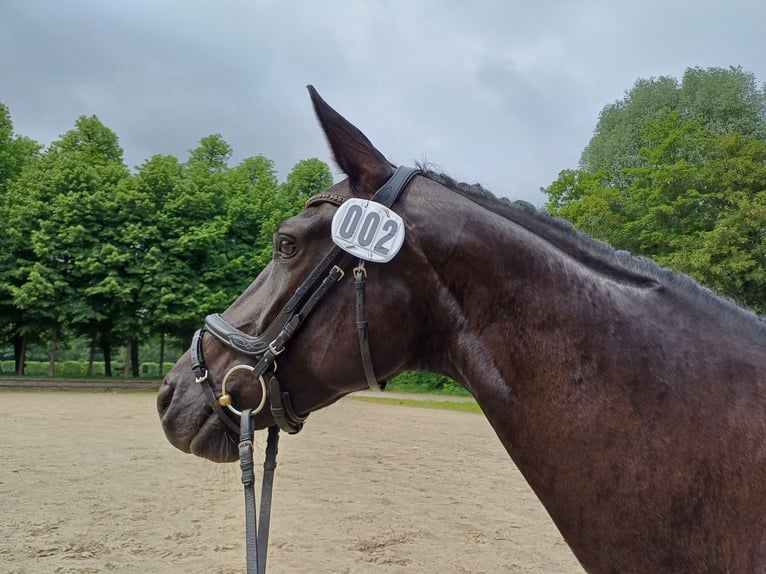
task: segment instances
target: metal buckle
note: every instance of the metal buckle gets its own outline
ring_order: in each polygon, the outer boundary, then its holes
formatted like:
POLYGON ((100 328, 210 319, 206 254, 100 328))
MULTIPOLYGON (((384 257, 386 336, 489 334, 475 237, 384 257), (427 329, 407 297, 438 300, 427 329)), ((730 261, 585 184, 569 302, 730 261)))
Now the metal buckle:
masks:
POLYGON ((208 371, 209 370, 205 369, 203 375, 198 377, 195 377, 195 382, 199 384, 203 383, 207 380, 208 376, 208 371))
POLYGON ((275 356, 277 356, 284 352, 286 348, 286 346, 284 346, 280 349, 276 349, 275 344, 277 340, 275 338, 275 340, 268 344, 268 348, 271 353, 275 356))
POLYGON ((353 274, 356 279, 358 273, 362 274, 364 279, 366 280, 367 278, 367 271, 366 267, 362 265, 362 266, 355 267, 353 270, 353 274))
POLYGON ((239 450, 240 449, 245 448, 249 448, 251 451, 255 449, 254 448, 253 441, 249 440, 244 440, 246 441, 240 441, 238 445, 239 450))
POLYGON ((342 280, 345 275, 345 273, 343 269, 339 266, 338 265, 334 265, 332 269, 332 271, 333 271, 337 272, 340 276, 335 280, 338 281, 342 280))

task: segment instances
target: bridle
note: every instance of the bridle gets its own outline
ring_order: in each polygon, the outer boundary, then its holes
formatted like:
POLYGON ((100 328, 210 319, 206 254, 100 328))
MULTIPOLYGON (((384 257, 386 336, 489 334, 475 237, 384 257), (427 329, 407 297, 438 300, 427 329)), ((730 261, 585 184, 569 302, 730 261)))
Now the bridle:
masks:
MULTIPOLYGON (((262 397, 267 397, 272 415, 280 429, 294 435, 301 430, 307 415, 302 417, 294 409, 288 392, 282 390, 276 375, 276 360, 316 306, 335 284, 344 278, 354 257, 336 245, 332 247, 298 288, 272 322, 260 335, 254 336, 241 331, 229 323, 219 314, 208 315, 205 319, 205 326, 194 333, 191 346, 191 364, 197 383, 201 384, 210 405, 228 428, 239 434, 240 426, 223 408, 239 417, 242 413, 233 406, 231 395, 225 391, 225 382, 234 370, 250 370, 254 378, 261 382, 262 397), (217 394, 206 366, 202 347, 203 337, 208 332, 224 345, 242 355, 254 358, 258 362, 253 366, 241 364, 230 369, 223 378, 221 394, 217 394)), ((365 314, 365 301, 366 269, 364 260, 359 260, 353 271, 356 295, 357 328, 365 377, 371 390, 381 390, 372 366, 365 314)), ((392 206, 419 170, 400 166, 387 182, 373 195, 372 200, 388 207, 392 206)), ((306 208, 322 203, 340 206, 346 198, 335 193, 321 193, 306 200, 306 208)), ((265 405, 264 400, 251 414, 256 415, 265 405)))
MULTIPOLYGON (((209 314, 205 319, 205 326, 194 333, 190 350, 191 364, 197 383, 201 385, 210 406, 226 426, 240 436, 239 448, 243 482, 245 486, 248 562, 247 574, 263 574, 265 567, 272 480, 275 467, 279 428, 292 435, 301 430, 308 415, 300 415, 295 411, 288 391, 282 389, 276 375, 276 358, 285 351, 287 345, 317 305, 335 284, 344 278, 355 257, 335 244, 325 255, 299 287, 270 324, 260 335, 248 335, 227 322, 220 314, 209 314), (267 405, 277 425, 269 429, 262 487, 260 526, 255 528, 254 478, 252 457, 253 449, 253 434, 251 418, 267 405), (203 338, 208 332, 226 347, 255 361, 255 365, 239 364, 229 369, 222 379, 220 394, 216 391, 207 368, 203 352, 203 338), (240 370, 249 370, 261 386, 261 401, 255 408, 239 410, 233 405, 231 394, 226 391, 226 384, 230 376, 240 370), (240 418, 238 423, 229 413, 240 418)), ((367 273, 364 260, 358 259, 353 271, 356 299, 356 320, 362 366, 370 390, 379 391, 386 386, 375 377, 369 345, 365 305, 365 292, 367 273)), ((419 170, 400 166, 389 179, 376 192, 370 200, 391 208, 419 170)), ((347 197, 325 191, 306 200, 305 209, 324 202, 340 207, 347 197)))

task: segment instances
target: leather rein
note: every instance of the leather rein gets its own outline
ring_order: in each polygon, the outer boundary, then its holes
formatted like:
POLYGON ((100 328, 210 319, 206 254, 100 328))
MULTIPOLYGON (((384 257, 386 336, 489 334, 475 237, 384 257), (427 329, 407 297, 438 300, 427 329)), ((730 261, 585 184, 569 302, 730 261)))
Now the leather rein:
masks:
MULTIPOLYGON (((239 450, 243 484, 245 489, 247 566, 247 574, 263 574, 265 570, 273 477, 276 461, 279 428, 292 435, 301 430, 308 415, 300 415, 294 410, 288 391, 282 389, 276 375, 277 365, 276 360, 316 306, 335 284, 343 279, 355 257, 336 245, 332 247, 298 288, 272 322, 260 335, 254 336, 240 331, 217 313, 205 317, 205 326, 194 333, 190 350, 192 369, 211 407, 223 423, 240 437, 239 450), (260 522, 256 526, 254 489, 252 417, 265 408, 267 401, 276 425, 269 428, 262 485, 260 522), (229 369, 222 379, 220 394, 214 387, 203 355, 203 338, 208 332, 225 346, 254 360, 256 365, 239 364, 229 369), (232 404, 231 394, 226 391, 226 384, 231 374, 240 370, 250 371, 261 387, 261 401, 257 407, 239 410, 232 404), (238 422, 229 413, 239 418, 238 422)), ((380 391, 386 386, 375 377, 370 351, 365 308, 365 292, 367 274, 364 260, 360 259, 352 271, 356 297, 356 321, 362 365, 366 381, 371 390, 380 391)), ((400 166, 384 185, 376 191, 371 200, 390 208, 419 170, 400 166)), ((306 200, 305 209, 324 202, 340 207, 347 197, 325 191, 306 200)))

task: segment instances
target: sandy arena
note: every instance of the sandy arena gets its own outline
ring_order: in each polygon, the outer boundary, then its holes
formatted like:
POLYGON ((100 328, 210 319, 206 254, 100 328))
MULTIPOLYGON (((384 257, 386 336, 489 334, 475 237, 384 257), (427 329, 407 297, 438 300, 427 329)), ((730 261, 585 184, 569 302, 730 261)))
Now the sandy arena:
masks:
MULTIPOLYGON (((583 572, 482 415, 370 403, 348 398, 322 412, 311 414, 304 431, 296 436, 282 435, 275 479, 268 574, 318 573, 347 574, 543 573, 579 574, 583 572)), ((0 572, 7 574, 183 573, 228 574, 245 572, 243 500, 238 464, 217 465, 176 450, 164 439, 151 394, 1 392, 0 401, 0 572)), ((261 459, 266 433, 261 433, 256 458, 261 459)))

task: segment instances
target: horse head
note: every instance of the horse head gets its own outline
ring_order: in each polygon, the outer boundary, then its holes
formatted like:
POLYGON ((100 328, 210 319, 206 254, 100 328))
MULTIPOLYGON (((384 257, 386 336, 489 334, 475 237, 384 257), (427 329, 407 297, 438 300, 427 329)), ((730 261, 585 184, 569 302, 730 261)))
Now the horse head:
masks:
MULTIPOLYGON (((417 204, 425 201, 418 189, 437 185, 411 171, 396 176, 397 170, 362 133, 327 104, 312 87, 308 87, 316 113, 337 163, 348 178, 308 201, 304 212, 281 223, 273 233, 273 259, 240 297, 223 314, 207 317, 205 329, 196 333, 190 350, 180 359, 163 381, 157 404, 166 436, 175 447, 218 462, 236 459, 237 413, 245 408, 257 409, 252 422, 256 429, 278 424, 290 432, 298 432, 309 413, 332 403, 351 392, 378 385, 405 369, 427 365, 434 331, 428 277, 420 273, 415 290, 409 280, 416 269, 425 270, 426 254, 418 239, 418 230, 427 226, 428 220, 415 215, 417 204), (353 198, 367 203, 383 187, 389 203, 395 202, 392 211, 402 216, 400 233, 406 237, 397 255, 385 263, 364 261, 334 245, 330 228, 340 205, 353 198)), ((345 232, 360 226, 360 206, 346 218, 345 232)), ((380 250, 387 253, 392 235, 376 235, 380 250)), ((368 241, 375 235, 368 224, 362 232, 368 241)), ((380 227, 373 214, 367 218, 380 227)))

